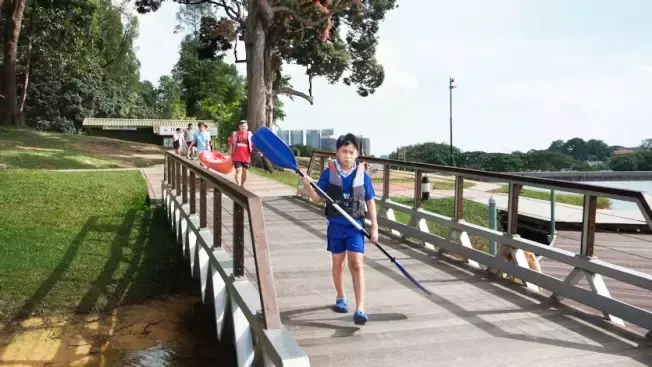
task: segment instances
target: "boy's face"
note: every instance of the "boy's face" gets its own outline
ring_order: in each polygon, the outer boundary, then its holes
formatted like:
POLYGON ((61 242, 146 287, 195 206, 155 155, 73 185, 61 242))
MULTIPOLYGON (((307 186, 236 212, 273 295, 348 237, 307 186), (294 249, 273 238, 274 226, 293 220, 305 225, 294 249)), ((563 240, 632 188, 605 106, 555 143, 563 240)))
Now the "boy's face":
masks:
POLYGON ((239 125, 239 129, 242 131, 247 131, 248 129, 248 125, 247 123, 243 123, 239 125))
POLYGON ((337 150, 336 155, 340 162, 351 166, 357 157, 357 150, 353 144, 342 146, 337 150))

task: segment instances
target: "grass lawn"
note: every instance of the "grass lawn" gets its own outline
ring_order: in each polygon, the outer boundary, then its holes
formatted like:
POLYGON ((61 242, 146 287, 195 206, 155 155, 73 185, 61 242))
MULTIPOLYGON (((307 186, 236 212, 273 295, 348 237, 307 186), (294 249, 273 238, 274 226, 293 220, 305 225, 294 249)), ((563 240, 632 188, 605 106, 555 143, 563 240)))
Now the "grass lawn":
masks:
POLYGON ((104 312, 124 304, 143 302, 147 298, 169 292, 184 291, 190 279, 179 249, 167 225, 163 209, 151 209, 146 203, 147 186, 139 171, 110 172, 54 172, 17 170, 0 170, 0 229, 0 325, 33 315, 68 314, 74 312, 104 312))
MULTIPOLYGON (((271 173, 263 169, 252 167, 249 171, 255 174, 276 180, 277 181, 292 187, 296 188, 298 180, 298 175, 292 172, 286 171, 282 172, 278 171, 271 173)), ((441 190, 452 190, 455 186, 453 181, 450 182, 446 181, 434 181, 433 183, 434 189, 441 190)), ((390 183, 410 185, 413 185, 414 180, 410 178, 392 178, 390 183)), ((319 173, 314 171, 311 175, 314 180, 319 179, 319 173)), ((372 183, 382 183, 382 178, 372 178, 372 183)), ((465 188, 473 187, 474 183, 466 182, 464 184, 465 188)))
MULTIPOLYGON (((489 217, 488 206, 465 199, 463 204, 464 208, 463 216, 466 221, 471 223, 488 227, 489 221, 489 217)), ((423 209, 431 212, 450 217, 454 217, 454 198, 439 198, 422 202, 423 209)), ((489 245, 489 241, 485 238, 474 236, 470 236, 473 245, 476 249, 488 252, 489 245)), ((447 236, 449 231, 447 227, 432 222, 428 222, 428 226, 431 233, 441 236, 447 236)), ((413 198, 397 197, 392 197, 391 199, 396 202, 408 205, 414 205, 413 198)), ((410 215, 395 211, 397 221, 405 224, 409 223, 410 215)), ((497 230, 503 230, 501 227, 497 230)))
MULTIPOLYGON (((574 194, 562 194, 556 193, 555 196, 556 203, 560 203, 581 206, 583 206, 583 196, 574 194)), ((522 189, 519 197, 524 197, 548 201, 551 199, 550 191, 541 191, 522 189)), ((599 197, 597 201, 597 209, 609 209, 611 206, 611 201, 607 198, 599 197)), ((490 192, 503 193, 507 194, 509 191, 508 185, 502 185, 500 189, 493 190, 490 192)))
POLYGON ((107 138, 81 135, 46 132, 29 129, 21 129, 0 127, 0 164, 5 164, 12 168, 45 169, 75 169, 98 168, 142 167, 164 162, 163 148, 156 145, 138 143, 107 138))

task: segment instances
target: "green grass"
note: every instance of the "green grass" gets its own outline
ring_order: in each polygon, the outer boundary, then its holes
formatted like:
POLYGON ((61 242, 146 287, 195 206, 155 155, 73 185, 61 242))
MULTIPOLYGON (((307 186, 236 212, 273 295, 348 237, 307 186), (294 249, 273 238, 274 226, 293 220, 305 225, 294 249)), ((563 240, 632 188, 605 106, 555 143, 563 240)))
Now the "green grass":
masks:
MULTIPOLYGON (((555 193, 555 199, 556 203, 571 204, 569 205, 583 206, 583 196, 572 194, 563 194, 555 193)), ((548 201, 550 201, 551 197, 550 191, 541 191, 522 189, 519 197, 524 197, 548 201)), ((611 201, 607 198, 599 197, 597 201, 597 209, 609 209, 611 206, 611 201)), ((502 185, 500 189, 492 190, 491 192, 508 194, 509 190, 508 185, 502 185)))
MULTIPOLYGON (((252 167, 249 171, 255 174, 276 180, 277 181, 292 187, 296 188, 298 180, 298 177, 295 173, 287 171, 282 172, 278 171, 271 173, 263 169, 252 167)), ((435 190, 452 190, 455 186, 454 182, 442 181, 434 181, 433 186, 435 190)), ((392 183, 412 185, 414 181, 412 178, 391 178, 392 183)), ((382 183, 383 179, 381 178, 372 178, 372 182, 377 183, 382 183)), ((465 182, 463 187, 468 188, 475 186, 474 184, 469 182, 465 182)), ((311 177, 316 180, 320 177, 317 172, 312 172, 311 177)))
MULTIPOLYGON (((488 227, 489 221, 489 217, 488 206, 483 204, 468 200, 463 200, 463 218, 467 222, 488 227)), ((450 217, 454 217, 454 198, 447 198, 433 199, 421 202, 424 210, 446 216, 450 217)), ((427 222, 430 233, 446 237, 449 232, 449 228, 432 222, 427 222)), ((471 240, 473 245, 476 249, 488 252, 489 242, 486 238, 471 236, 471 240)), ((395 210, 396 220, 405 224, 409 223, 410 215, 395 210)), ((412 198, 398 197, 392 197, 391 199, 396 202, 412 206, 414 202, 412 198)), ((503 230, 499 227, 498 230, 503 230)))
POLYGON ((45 132, 29 129, 21 129, 0 127, 0 164, 5 164, 12 168, 41 169, 75 169, 98 168, 143 167, 164 162, 163 148, 155 145, 138 143, 107 138, 72 134, 45 132))
POLYGON ((181 291, 187 286, 188 272, 166 221, 164 212, 160 208, 152 209, 146 204, 147 186, 140 173, 136 171, 110 172, 54 172, 19 170, 0 170, 0 229, 0 325, 33 315, 68 314, 74 312, 98 312, 109 311, 123 304, 138 303, 163 293, 181 291))
POLYGON ((297 187, 298 179, 298 175, 295 173, 287 171, 275 171, 271 173, 263 169, 253 167, 248 170, 252 173, 275 180, 279 182, 295 188, 297 187))

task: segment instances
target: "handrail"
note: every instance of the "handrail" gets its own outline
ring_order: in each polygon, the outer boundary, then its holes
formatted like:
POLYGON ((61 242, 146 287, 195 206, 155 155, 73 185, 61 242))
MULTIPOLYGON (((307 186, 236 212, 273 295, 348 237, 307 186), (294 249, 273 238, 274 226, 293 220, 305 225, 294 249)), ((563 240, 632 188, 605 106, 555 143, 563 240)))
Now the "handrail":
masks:
MULTIPOLYGON (((554 190, 581 194, 586 196, 601 197, 632 202, 636 203, 641 211, 648 225, 652 230, 652 196, 644 192, 575 182, 536 177, 525 176, 507 173, 492 172, 474 169, 448 166, 424 163, 380 158, 365 156, 359 156, 358 161, 411 169, 424 173, 429 172, 447 173, 451 175, 488 182, 506 182, 512 185, 519 185, 518 190, 523 186, 530 186, 554 190)), ((335 152, 319 151, 312 151, 308 174, 309 174, 315 157, 335 157, 335 152)))
MULTIPOLYGON (((624 326, 623 319, 651 331, 648 335, 652 337, 652 311, 643 309, 614 298, 610 295, 602 275, 652 292, 652 275, 633 270, 597 259, 594 254, 597 206, 597 196, 636 202, 643 213, 648 227, 652 228, 652 201, 649 194, 637 191, 597 186, 587 184, 454 167, 360 156, 358 162, 384 165, 382 198, 376 197, 378 221, 381 232, 404 240, 414 239, 427 250, 437 250, 456 254, 464 258, 470 267, 479 268, 484 265, 489 272, 501 272, 520 279, 528 289, 540 292, 539 286, 553 292, 552 299, 559 300, 564 296, 603 312, 605 318, 624 326), (557 191, 577 192, 584 195, 584 204, 582 208, 580 250, 575 253, 523 238, 518 233, 519 202, 520 190, 525 185, 545 188, 557 191), (507 182, 509 186, 507 209, 507 224, 505 232, 464 221, 464 179, 468 177, 480 181, 507 182), (421 182, 424 172, 447 173, 455 177, 454 208, 452 218, 422 209, 421 182), (411 206, 392 201, 390 194, 390 176, 393 167, 414 169, 414 200, 411 206), (542 257, 573 266, 573 270, 563 280, 542 272, 539 262, 542 257), (470 236, 481 237, 500 246, 500 251, 491 250, 485 251, 474 247, 470 236), (429 222, 449 229, 448 235, 430 233, 429 222), (576 284, 584 276, 592 289, 588 290, 576 284), (397 221, 395 211, 410 216, 408 221, 397 221)), ((313 151, 306 174, 311 175, 316 158, 319 158, 320 169, 324 169, 326 158, 336 157, 334 152, 313 151)))
MULTIPOLYGON (((206 183, 214 189, 214 222, 218 221, 221 214, 221 194, 224 194, 234 201, 234 215, 240 215, 244 221, 244 211, 249 212, 250 232, 255 262, 257 271, 256 275, 259 286, 260 301, 263 306, 264 323, 266 328, 278 328, 281 324, 273 278, 267 245, 262 203, 258 196, 224 178, 217 175, 187 159, 166 151, 166 156, 169 172, 182 173, 182 179, 178 181, 179 175, 172 177, 171 183, 182 190, 183 200, 187 195, 185 187, 185 171, 189 171, 191 179, 190 186, 190 214, 194 214, 193 203, 195 194, 193 175, 200 179, 200 228, 206 228, 206 188, 201 185, 206 183), (182 170, 178 170, 178 166, 182 166, 182 170)), ((239 238, 235 239, 233 248, 236 276, 244 276, 244 228, 239 228, 243 223, 234 219, 234 236, 239 234, 239 238)), ((218 235, 213 243, 214 247, 221 247, 221 223, 215 223, 214 230, 218 235)))
POLYGON ((249 363, 261 345, 263 356, 277 366, 290 364, 298 366, 309 366, 308 358, 282 325, 279 311, 264 222, 262 200, 256 195, 190 160, 168 151, 165 155, 163 190, 165 208, 179 243, 183 246, 185 257, 189 259, 193 278, 200 280, 203 300, 214 305, 219 340, 223 339, 222 332, 225 316, 225 310, 230 309, 235 336, 237 358, 240 366, 249 363), (245 211, 247 215, 256 273, 256 287, 245 276, 245 211), (233 201, 232 241, 222 235, 222 198, 223 194, 233 201), (208 211, 207 207, 208 189, 213 189, 213 229, 208 230, 208 211), (221 246, 230 241, 232 255, 228 254, 221 246), (197 182, 199 186, 199 206, 197 206, 197 182))

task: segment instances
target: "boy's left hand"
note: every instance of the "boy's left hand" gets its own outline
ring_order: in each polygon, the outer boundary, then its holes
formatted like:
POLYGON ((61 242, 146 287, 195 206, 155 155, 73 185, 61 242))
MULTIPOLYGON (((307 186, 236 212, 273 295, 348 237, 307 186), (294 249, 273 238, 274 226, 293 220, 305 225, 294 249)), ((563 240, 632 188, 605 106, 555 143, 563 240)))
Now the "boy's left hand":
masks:
POLYGON ((376 225, 372 225, 370 229, 370 241, 373 243, 377 243, 378 239, 378 226, 376 225))

